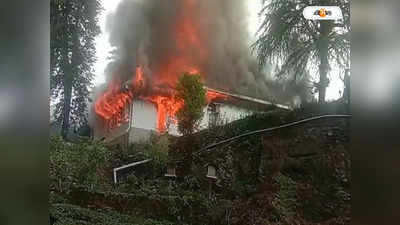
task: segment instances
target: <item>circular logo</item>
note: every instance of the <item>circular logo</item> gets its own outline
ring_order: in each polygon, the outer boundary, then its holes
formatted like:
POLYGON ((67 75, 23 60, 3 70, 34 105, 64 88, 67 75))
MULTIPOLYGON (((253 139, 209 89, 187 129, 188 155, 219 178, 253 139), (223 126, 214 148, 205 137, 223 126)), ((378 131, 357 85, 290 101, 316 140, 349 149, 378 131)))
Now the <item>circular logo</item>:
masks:
POLYGON ((327 12, 325 11, 327 10, 323 8, 318 11, 319 16, 323 18, 326 17, 327 12))

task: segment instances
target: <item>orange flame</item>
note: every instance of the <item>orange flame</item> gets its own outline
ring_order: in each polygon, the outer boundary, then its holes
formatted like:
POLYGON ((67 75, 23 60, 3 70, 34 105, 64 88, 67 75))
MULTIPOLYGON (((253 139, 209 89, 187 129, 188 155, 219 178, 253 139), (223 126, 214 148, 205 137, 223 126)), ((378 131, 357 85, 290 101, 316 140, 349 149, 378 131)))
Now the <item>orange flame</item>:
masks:
MULTIPOLYGON (((133 91, 131 90, 124 92, 120 90, 120 83, 116 82, 111 82, 108 88, 97 100, 95 104, 95 112, 105 120, 109 130, 111 130, 119 126, 130 119, 128 114, 124 113, 134 97, 133 91)), ((140 98, 154 103, 157 108, 157 130, 160 132, 165 132, 167 125, 167 118, 169 118, 170 122, 177 124, 176 113, 183 107, 184 103, 183 101, 173 96, 156 95, 149 96, 139 96, 140 98)), ((206 94, 207 102, 209 103, 217 99, 227 100, 228 96, 224 94, 208 90, 206 94)), ((137 75, 133 81, 136 85, 133 87, 139 87, 144 82, 140 68, 138 68, 137 75)))
MULTIPOLYGON (((127 113, 127 109, 131 102, 134 96, 134 93, 132 89, 122 90, 122 82, 115 80, 110 82, 108 86, 106 91, 99 97, 97 99, 95 103, 95 110, 96 114, 100 116, 106 123, 107 129, 111 130, 119 126, 123 123, 129 121, 129 116, 127 113)), ((140 67, 137 67, 136 71, 135 78, 132 83, 134 89, 138 89, 143 87, 144 81, 142 71, 140 67)))
POLYGON ((142 70, 140 66, 139 65, 136 69, 136 72, 135 79, 133 79, 133 86, 136 87, 140 87, 144 86, 144 81, 143 74, 142 70))
MULTIPOLYGON (((187 72, 193 74, 198 73, 202 74, 203 71, 198 62, 206 62, 208 58, 207 44, 206 35, 201 36, 196 23, 193 19, 196 12, 198 0, 181 0, 177 15, 177 20, 171 28, 174 36, 169 38, 174 42, 170 44, 177 46, 176 51, 172 53, 152 68, 154 76, 151 81, 146 79, 141 68, 137 66, 135 76, 130 83, 133 88, 123 91, 121 88, 122 82, 113 81, 109 85, 106 91, 96 100, 95 107, 96 113, 114 128, 127 119, 122 115, 134 97, 138 97, 145 100, 153 102, 157 107, 157 130, 163 133, 166 129, 166 121, 169 117, 173 123, 176 123, 176 114, 183 106, 184 102, 176 99, 173 95, 173 91, 169 94, 163 94, 157 93, 150 96, 144 96, 133 89, 140 89, 144 86, 145 82, 153 82, 145 87, 153 88, 152 92, 146 93, 153 93, 157 91, 156 87, 175 87, 178 78, 182 73, 187 72), (108 122, 110 121, 118 121, 116 122, 108 122)), ((216 99, 227 99, 226 95, 220 93, 207 91, 207 101, 210 102, 216 99)))
POLYGON ((169 97, 165 96, 155 95, 156 96, 151 96, 143 99, 146 99, 156 104, 157 108, 157 130, 160 132, 165 132, 166 130, 167 121, 166 120, 168 115, 170 121, 177 125, 176 114, 183 106, 184 102, 178 99, 173 97, 169 97))
POLYGON ((208 90, 206 94, 207 98, 207 102, 209 103, 217 99, 227 100, 229 97, 228 95, 217 92, 212 91, 208 90))
POLYGON ((156 66, 154 73, 158 75, 155 83, 159 85, 167 84, 171 86, 174 86, 177 80, 178 76, 185 72, 191 72, 202 73, 203 71, 198 62, 206 62, 208 53, 206 45, 206 40, 204 40, 204 36, 201 36, 198 28, 198 24, 193 20, 193 16, 196 12, 198 0, 182 0, 178 2, 180 5, 178 8, 176 21, 171 28, 173 32, 171 32, 173 36, 169 38, 174 41, 170 44, 176 46, 176 51, 170 54, 156 66))
POLYGON ((104 119, 107 123, 108 128, 111 129, 121 125, 121 124, 129 119, 129 115, 125 113, 126 106, 130 104, 133 96, 131 92, 125 92, 121 91, 120 86, 121 86, 119 82, 111 82, 108 87, 108 88, 97 100, 95 104, 95 109, 96 113, 104 119))
MULTIPOLYGON (((175 124, 177 124, 176 113, 183 107, 184 103, 183 101, 171 96, 167 96, 155 95, 145 98, 144 98, 156 104, 157 108, 157 130, 160 132, 165 132, 167 123, 167 117, 175 124)), ((220 99, 227 100, 229 96, 221 93, 210 91, 208 90, 206 94, 207 102, 209 103, 216 99, 220 99)))

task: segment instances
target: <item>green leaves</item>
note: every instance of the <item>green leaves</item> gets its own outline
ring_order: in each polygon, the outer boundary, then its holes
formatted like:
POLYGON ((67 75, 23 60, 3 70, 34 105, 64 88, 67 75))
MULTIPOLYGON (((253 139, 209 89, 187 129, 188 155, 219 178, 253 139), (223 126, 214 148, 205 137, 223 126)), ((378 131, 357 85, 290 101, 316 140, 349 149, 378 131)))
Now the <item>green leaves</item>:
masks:
POLYGON ((198 74, 192 74, 186 73, 179 77, 178 83, 176 88, 178 93, 177 98, 184 101, 183 107, 179 110, 177 114, 178 122, 178 128, 181 133, 185 135, 193 133, 197 127, 199 122, 203 115, 203 109, 206 105, 206 91, 203 87, 201 80, 201 76, 198 74))
POLYGON ((82 126, 87 122, 87 108, 89 93, 94 75, 92 67, 96 60, 95 37, 100 33, 100 29, 97 24, 98 20, 98 15, 101 9, 100 0, 88 1, 83 1, 73 0, 69 1, 55 0, 50 0, 50 24, 51 28, 50 51, 50 76, 51 102, 56 104, 54 115, 57 121, 72 125, 75 128, 82 126), (65 111, 68 116, 64 117, 65 111))
POLYGON ((101 189, 109 185, 106 174, 108 169, 111 152, 107 149, 102 144, 93 142, 71 143, 63 141, 60 137, 51 137, 50 142, 50 189, 54 189, 62 192, 67 191, 74 185, 79 185, 91 190, 98 188, 101 189))
MULTIPOLYGON (((329 64, 333 64, 343 70, 348 66, 350 49, 349 40, 350 25, 349 0, 317 0, 312 2, 313 5, 338 5, 342 10, 344 17, 344 25, 340 28, 336 26, 330 21, 323 22, 306 20, 303 16, 302 10, 311 3, 307 0, 292 1, 284 0, 263 0, 263 8, 260 13, 260 17, 264 18, 258 32, 258 39, 252 46, 252 50, 256 52, 259 63, 262 67, 268 63, 276 64, 279 69, 276 75, 281 78, 288 77, 294 81, 315 70, 319 65, 324 64, 322 69, 328 68, 328 70, 319 74, 321 80, 325 80, 329 70, 329 64)), ((327 85, 327 84, 321 86, 319 91, 324 93, 327 85)))
POLYGON ((138 224, 145 225, 173 225, 174 223, 165 220, 161 220, 145 219, 140 217, 121 214, 115 211, 109 210, 92 210, 73 205, 67 204, 54 204, 49 209, 50 213, 50 217, 54 224, 59 225, 69 225, 73 224, 86 225, 134 225, 138 224))
POLYGON ((277 182, 279 186, 279 190, 275 195, 274 200, 273 198, 272 204, 275 208, 279 214, 281 218, 281 221, 288 222, 294 216, 296 211, 296 206, 297 208, 299 204, 298 202, 296 190, 296 184, 291 178, 280 173, 275 177, 274 178, 275 182, 277 182))

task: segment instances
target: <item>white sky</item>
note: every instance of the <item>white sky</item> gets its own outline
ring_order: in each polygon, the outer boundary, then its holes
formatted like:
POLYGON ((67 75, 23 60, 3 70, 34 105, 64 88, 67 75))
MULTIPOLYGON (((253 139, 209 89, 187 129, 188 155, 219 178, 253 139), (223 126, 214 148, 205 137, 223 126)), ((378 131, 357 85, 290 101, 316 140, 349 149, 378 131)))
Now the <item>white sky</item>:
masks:
POLYGON ((109 35, 105 32, 106 20, 107 15, 113 12, 121 1, 122 0, 101 0, 102 7, 104 8, 99 18, 99 25, 101 29, 102 33, 96 38, 96 49, 97 61, 94 66, 96 77, 95 75, 94 84, 98 85, 105 82, 104 71, 108 62, 107 57, 109 53, 112 48, 109 43, 108 40, 109 35))
MULTIPOLYGON (((108 54, 112 48, 109 43, 108 40, 109 35, 105 32, 106 16, 116 10, 117 5, 123 0, 101 0, 102 5, 104 9, 102 13, 99 18, 99 25, 102 31, 102 32, 96 39, 97 61, 94 66, 96 77, 95 75, 94 84, 97 85, 101 84, 105 82, 104 70, 108 62, 107 59, 108 54)), ((257 14, 261 7, 260 0, 252 0, 248 2, 248 8, 250 16, 249 21, 249 28, 250 34, 254 35, 258 28, 260 20, 257 14)), ((343 90, 343 82, 338 78, 337 71, 333 70, 330 74, 331 75, 330 84, 328 88, 327 87, 326 99, 330 100, 339 98, 339 90, 343 90)))

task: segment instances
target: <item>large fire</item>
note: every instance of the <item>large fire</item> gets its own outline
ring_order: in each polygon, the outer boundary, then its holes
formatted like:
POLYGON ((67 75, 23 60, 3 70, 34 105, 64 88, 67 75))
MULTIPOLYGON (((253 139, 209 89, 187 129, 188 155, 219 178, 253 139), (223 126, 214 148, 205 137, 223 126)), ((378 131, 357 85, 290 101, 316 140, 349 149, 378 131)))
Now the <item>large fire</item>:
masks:
MULTIPOLYGON (((185 103, 181 100, 177 99, 174 95, 173 87, 175 86, 178 77, 185 72, 202 74, 201 66, 194 62, 205 62, 207 59, 207 50, 205 47, 204 41, 201 37, 191 16, 196 8, 196 0, 182 0, 180 10, 178 11, 177 22, 170 28, 174 30, 172 39, 178 47, 178 52, 174 53, 173 56, 166 59, 160 65, 156 65, 153 73, 157 73, 157 80, 152 79, 150 84, 146 85, 146 88, 151 88, 151 92, 142 92, 141 89, 144 88, 146 82, 150 82, 143 73, 141 66, 136 68, 135 76, 131 80, 129 88, 123 88, 125 83, 119 80, 115 80, 109 83, 107 90, 96 100, 95 107, 96 112, 105 122, 107 129, 113 129, 129 119, 129 109, 134 98, 138 98, 149 101, 155 104, 157 108, 157 127, 158 131, 162 132, 166 130, 166 125, 170 122, 177 124, 176 113, 180 110, 185 103), (171 87, 172 91, 167 92, 170 94, 157 92, 157 87, 171 87)), ((209 103, 216 98, 227 99, 227 96, 220 93, 207 91, 207 99, 209 103)))
MULTIPOLYGON (((184 102, 178 98, 173 94, 168 95, 164 94, 155 94, 147 96, 141 94, 140 90, 145 82, 141 68, 138 66, 134 79, 132 79, 132 87, 124 89, 122 82, 115 81, 110 83, 107 89, 97 100, 95 104, 95 112, 105 121, 107 129, 111 130, 119 126, 124 122, 128 121, 130 116, 129 108, 132 102, 133 98, 139 98, 154 103, 157 108, 157 129, 160 133, 166 131, 167 123, 177 123, 176 114, 183 106, 184 102)), ((228 96, 217 92, 210 91, 208 90, 206 94, 207 102, 209 103, 216 99, 228 99, 228 96)))
POLYGON ((95 105, 95 109, 96 113, 100 116, 106 121, 108 126, 112 127, 119 126, 120 124, 128 119, 128 116, 124 113, 127 106, 131 102, 133 97, 131 92, 123 92, 120 88, 120 83, 116 81, 109 83, 108 89, 97 99, 95 105))
POLYGON ((137 67, 135 75, 135 79, 133 79, 132 85, 134 89, 127 87, 122 89, 123 83, 119 80, 114 80, 109 83, 107 90, 98 97, 95 103, 95 111, 104 121, 107 129, 111 130, 119 126, 123 123, 128 121, 130 116, 129 107, 135 95, 135 90, 139 90, 144 85, 144 81, 142 71, 140 67, 137 67))
POLYGON ((172 123, 176 124, 177 122, 176 118, 176 114, 182 107, 184 103, 180 100, 176 98, 172 97, 163 96, 158 95, 152 96, 151 96, 146 99, 156 104, 157 108, 157 130, 160 132, 165 132, 168 124, 172 122, 172 123))

